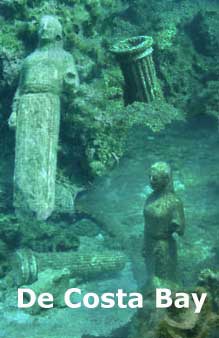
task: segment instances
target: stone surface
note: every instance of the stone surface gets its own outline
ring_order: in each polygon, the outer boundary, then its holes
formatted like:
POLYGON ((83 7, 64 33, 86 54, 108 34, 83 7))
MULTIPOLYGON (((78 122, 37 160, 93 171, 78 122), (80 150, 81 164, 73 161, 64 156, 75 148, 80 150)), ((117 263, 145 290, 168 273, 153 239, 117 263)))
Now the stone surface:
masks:
MULTIPOLYGON (((64 307, 65 305, 64 298, 64 294, 69 287, 69 279, 70 275, 67 269, 60 270, 56 270, 48 269, 43 271, 38 274, 38 280, 31 285, 23 286, 23 288, 28 288, 34 291, 37 297, 43 293, 52 293, 54 300, 54 306, 59 307, 64 307)), ((31 308, 27 309, 28 313, 35 315, 46 309, 41 308, 36 302, 31 308)), ((28 301, 28 299, 25 300, 28 301)))
POLYGON ((44 220, 48 218, 54 210, 55 204, 55 189, 58 141, 60 118, 60 98, 63 90, 69 90, 73 93, 75 88, 78 84, 78 77, 73 58, 70 54, 63 50, 62 45, 62 28, 57 18, 50 16, 44 16, 41 20, 38 33, 39 37, 39 47, 24 60, 21 72, 19 86, 14 99, 13 106, 13 110, 8 123, 11 127, 16 126, 16 147, 15 162, 14 185, 14 205, 18 215, 29 214, 35 217, 39 220, 44 220))

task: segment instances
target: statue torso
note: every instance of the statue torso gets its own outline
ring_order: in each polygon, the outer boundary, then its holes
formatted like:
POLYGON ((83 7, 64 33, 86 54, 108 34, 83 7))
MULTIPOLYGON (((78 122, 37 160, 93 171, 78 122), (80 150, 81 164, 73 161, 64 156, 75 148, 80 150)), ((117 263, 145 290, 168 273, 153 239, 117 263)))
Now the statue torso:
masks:
POLYGON ((62 87, 64 67, 63 60, 64 62, 64 50, 60 49, 41 50, 37 50, 31 54, 25 59, 22 70, 21 75, 20 88, 21 92, 26 93, 34 93, 47 92, 56 94, 60 94, 62 87))
POLYGON ((178 199, 173 192, 169 192, 165 194, 157 197, 155 193, 152 193, 146 201, 144 209, 145 225, 145 231, 152 237, 156 239, 166 239, 170 236, 172 232, 171 225, 174 211, 177 205, 178 199))

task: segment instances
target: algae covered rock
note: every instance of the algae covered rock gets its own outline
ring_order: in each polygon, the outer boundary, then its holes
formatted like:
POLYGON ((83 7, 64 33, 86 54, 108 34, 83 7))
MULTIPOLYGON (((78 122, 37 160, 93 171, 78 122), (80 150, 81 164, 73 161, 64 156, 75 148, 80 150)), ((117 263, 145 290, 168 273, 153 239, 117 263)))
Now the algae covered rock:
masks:
POLYGON ((207 56, 218 56, 219 52, 219 40, 218 36, 219 22, 219 17, 218 12, 216 8, 211 10, 207 8, 204 10, 200 10, 194 17, 191 23, 190 31, 194 45, 198 52, 207 56))
MULTIPOLYGON (((50 293, 53 295, 54 301, 54 306, 57 307, 63 307, 65 306, 64 299, 64 294, 69 287, 69 271, 65 269, 61 270, 56 270, 48 269, 43 271, 38 274, 38 280, 32 284, 29 288, 35 293, 37 297, 41 294, 44 293, 50 293)), ((43 309, 36 303, 27 311, 34 315, 39 314, 43 309)), ((27 288, 24 285, 23 288, 27 288)))
POLYGON ((75 186, 69 182, 63 183, 65 182, 56 182, 55 199, 55 213, 62 214, 64 213, 69 214, 73 214, 75 211, 75 199, 80 189, 75 186))
POLYGON ((55 223, 50 222, 50 223, 34 221, 30 219, 25 219, 19 220, 15 217, 11 215, 0 214, 0 237, 2 241, 6 244, 9 251, 14 250, 19 247, 26 247, 40 252, 57 250, 58 251, 78 250, 80 243, 78 236, 72 231, 65 227, 65 228, 59 226, 55 223))

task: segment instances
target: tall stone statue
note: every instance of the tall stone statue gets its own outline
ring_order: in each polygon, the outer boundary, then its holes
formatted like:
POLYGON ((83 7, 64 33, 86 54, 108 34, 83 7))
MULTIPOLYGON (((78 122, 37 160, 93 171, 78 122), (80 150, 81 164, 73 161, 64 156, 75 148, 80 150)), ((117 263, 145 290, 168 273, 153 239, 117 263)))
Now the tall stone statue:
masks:
POLYGON ((39 220, 44 220, 48 218, 54 209, 55 199, 55 183, 56 175, 57 153, 60 119, 60 100, 63 93, 67 91, 71 94, 74 95, 79 84, 78 76, 73 57, 63 49, 62 36, 62 26, 55 16, 46 15, 41 18, 38 32, 39 42, 38 48, 24 60, 21 72, 19 85, 13 102, 12 113, 9 119, 9 126, 16 127, 16 144, 15 161, 14 184, 14 205, 18 214, 27 214, 35 216, 39 220))
POLYGON ((164 162, 158 162, 151 166, 150 179, 150 183, 153 191, 147 199, 145 203, 144 212, 145 227, 144 232, 144 250, 143 250, 150 281, 155 276, 166 280, 175 281, 176 279, 177 257, 177 248, 174 234, 183 235, 185 226, 184 213, 182 202, 176 195, 174 191, 171 170, 168 164, 164 162))

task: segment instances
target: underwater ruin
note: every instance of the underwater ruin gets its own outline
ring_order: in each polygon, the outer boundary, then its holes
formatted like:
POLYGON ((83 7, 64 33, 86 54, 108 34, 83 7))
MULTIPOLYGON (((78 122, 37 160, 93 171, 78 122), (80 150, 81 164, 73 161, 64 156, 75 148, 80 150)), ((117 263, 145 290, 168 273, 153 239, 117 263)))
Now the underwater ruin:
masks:
POLYGON ((218 131, 219 103, 219 0, 78 0, 1 0, 0 5, 0 277, 0 337, 11 338, 219 338, 219 173, 218 131), (171 306, 156 308, 158 290, 171 290, 171 306), (18 308, 18 289, 26 293, 23 299, 26 305, 36 298, 31 307, 18 308), (64 294, 68 294, 68 305, 65 301, 64 294))

